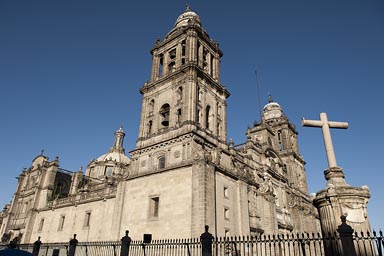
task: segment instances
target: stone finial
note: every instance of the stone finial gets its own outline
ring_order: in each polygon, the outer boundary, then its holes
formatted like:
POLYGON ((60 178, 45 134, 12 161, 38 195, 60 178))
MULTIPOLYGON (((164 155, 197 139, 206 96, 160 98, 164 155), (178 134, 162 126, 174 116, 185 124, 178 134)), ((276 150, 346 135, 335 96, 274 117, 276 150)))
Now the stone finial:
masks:
POLYGON ((269 94, 268 99, 268 100, 269 103, 273 102, 273 99, 271 94, 269 94))
POLYGON ((186 4, 186 11, 184 12, 190 12, 191 11, 190 6, 189 4, 186 4))

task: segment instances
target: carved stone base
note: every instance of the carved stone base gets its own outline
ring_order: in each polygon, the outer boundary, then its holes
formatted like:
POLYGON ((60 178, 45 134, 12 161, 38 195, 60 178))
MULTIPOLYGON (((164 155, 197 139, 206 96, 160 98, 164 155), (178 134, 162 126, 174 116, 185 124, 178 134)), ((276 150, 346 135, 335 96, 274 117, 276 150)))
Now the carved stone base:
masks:
POLYGON ((344 175, 341 168, 331 168, 324 171, 327 181, 327 188, 319 191, 313 201, 314 206, 318 209, 322 231, 326 234, 336 232, 337 228, 341 223, 340 218, 342 216, 346 216, 347 224, 353 227, 357 231, 370 231, 370 228, 366 208, 370 195, 369 188, 366 186, 360 187, 353 187, 347 184, 344 179, 344 175))

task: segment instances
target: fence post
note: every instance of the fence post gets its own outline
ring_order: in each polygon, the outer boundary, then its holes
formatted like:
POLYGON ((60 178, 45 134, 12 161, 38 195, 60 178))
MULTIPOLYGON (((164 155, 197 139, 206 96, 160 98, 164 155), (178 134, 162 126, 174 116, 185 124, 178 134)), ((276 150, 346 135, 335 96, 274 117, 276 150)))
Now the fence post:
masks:
POLYGON ((353 231, 354 231, 351 226, 349 226, 346 222, 346 216, 342 215, 341 218, 342 224, 338 226, 337 230, 339 234, 341 241, 342 248, 342 252, 344 256, 356 256, 356 253, 353 240, 353 231))
POLYGON ((78 242, 78 239, 77 241, 76 236, 78 235, 74 234, 74 238, 70 240, 69 244, 68 255, 69 256, 75 256, 76 247, 78 242))
POLYGON ((383 256, 382 249, 382 244, 383 236, 382 231, 379 231, 379 236, 377 236, 376 231, 373 231, 374 237, 376 244, 378 252, 378 256, 383 256))
POLYGON ((39 239, 34 242, 32 254, 35 256, 38 256, 40 248, 40 247, 42 243, 40 240, 41 237, 40 236, 37 238, 39 239))
POLYGON ((132 239, 128 236, 129 232, 130 231, 126 230, 126 234, 121 239, 121 249, 120 256, 127 256, 129 255, 129 251, 131 240, 132 239))

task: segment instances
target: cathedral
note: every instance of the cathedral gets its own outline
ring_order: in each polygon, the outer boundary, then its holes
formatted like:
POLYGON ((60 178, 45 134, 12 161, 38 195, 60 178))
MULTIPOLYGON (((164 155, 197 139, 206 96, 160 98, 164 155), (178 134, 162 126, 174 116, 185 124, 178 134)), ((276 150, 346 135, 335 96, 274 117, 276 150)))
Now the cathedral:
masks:
POLYGON ((298 133, 295 126, 284 113, 281 106, 270 97, 269 103, 264 106, 261 120, 245 130, 246 142, 236 145, 227 137, 226 120, 227 98, 231 95, 220 79, 220 60, 223 55, 217 42, 211 38, 202 26, 199 16, 188 7, 177 19, 173 27, 163 40, 158 39, 150 51, 152 56, 152 67, 149 79, 140 89, 142 96, 142 105, 139 132, 135 148, 127 153, 124 147, 124 131, 121 126, 114 134, 114 140, 108 152, 89 162, 85 170, 71 172, 60 167, 59 159, 50 159, 43 154, 36 156, 29 168, 23 170, 18 178, 18 184, 12 200, 0 214, 0 235, 4 244, 17 237, 21 243, 32 243, 40 236, 44 242, 65 242, 76 233, 79 241, 105 241, 118 240, 129 229, 132 239, 139 240, 146 234, 152 234, 153 239, 200 237, 205 225, 209 225, 211 233, 216 237, 265 234, 283 234, 320 231, 320 223, 317 210, 313 205, 313 198, 308 193, 304 160, 298 149, 298 133))

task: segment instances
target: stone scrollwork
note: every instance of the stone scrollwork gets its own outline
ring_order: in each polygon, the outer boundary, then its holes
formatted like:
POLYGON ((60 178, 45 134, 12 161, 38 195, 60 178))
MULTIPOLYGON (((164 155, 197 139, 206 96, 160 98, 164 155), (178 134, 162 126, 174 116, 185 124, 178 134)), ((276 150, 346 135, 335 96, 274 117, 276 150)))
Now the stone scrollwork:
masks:
POLYGON ((287 203, 290 208, 292 208, 296 206, 297 205, 296 198, 293 194, 289 194, 287 199, 287 203))
POLYGON ((258 190, 260 191, 258 192, 265 193, 271 193, 272 195, 273 191, 273 186, 269 176, 265 174, 263 177, 263 182, 261 182, 260 186, 258 190))

